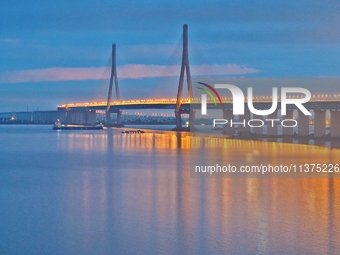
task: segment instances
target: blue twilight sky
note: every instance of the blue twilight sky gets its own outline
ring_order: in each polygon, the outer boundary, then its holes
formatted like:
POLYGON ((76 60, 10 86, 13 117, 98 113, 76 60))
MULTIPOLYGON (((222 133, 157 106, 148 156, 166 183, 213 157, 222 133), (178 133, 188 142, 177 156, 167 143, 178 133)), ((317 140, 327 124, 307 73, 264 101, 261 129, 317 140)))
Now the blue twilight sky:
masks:
POLYGON ((193 76, 215 77, 338 77, 340 73, 340 2, 335 0, 275 1, 270 0, 204 1, 128 1, 60 0, 56 1, 44 0, 2 0, 0 6, 0 112, 26 110, 27 104, 30 110, 40 110, 55 109, 58 104, 75 101, 106 100, 107 96, 111 43, 117 43, 117 65, 122 99, 156 97, 175 97, 177 92, 179 67, 181 59, 181 36, 183 23, 187 23, 189 27, 189 58, 193 76))

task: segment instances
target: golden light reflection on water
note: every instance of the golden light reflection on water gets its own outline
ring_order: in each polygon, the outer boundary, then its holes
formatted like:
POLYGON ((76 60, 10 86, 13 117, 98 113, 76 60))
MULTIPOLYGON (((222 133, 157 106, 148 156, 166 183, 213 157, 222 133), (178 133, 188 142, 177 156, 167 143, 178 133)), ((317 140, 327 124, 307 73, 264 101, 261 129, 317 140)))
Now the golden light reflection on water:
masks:
MULTIPOLYGON (((298 177, 302 178, 319 177, 340 177, 340 173, 334 170, 334 164, 340 164, 340 149, 330 149, 325 147, 301 144, 281 143, 256 141, 242 140, 238 140, 223 138, 197 137, 193 137, 191 145, 191 169, 194 177, 218 177, 223 175, 225 177, 234 177, 232 175, 223 173, 217 174, 207 175, 203 173, 196 174, 195 169, 196 166, 202 167, 209 166, 229 166, 227 165, 236 166, 238 170, 242 166, 258 166, 262 165, 281 166, 287 166, 291 168, 291 173, 279 174, 273 173, 272 175, 266 174, 261 176, 264 177, 274 177, 293 178, 298 177), (333 173, 316 173, 316 166, 307 166, 311 169, 314 167, 314 170, 308 173, 304 172, 306 168, 305 164, 333 164, 333 173)), ((238 173, 233 175, 240 177, 262 177, 251 173, 245 174, 238 173)))
POLYGON ((60 148, 65 149, 65 148, 71 151, 78 150, 90 151, 93 150, 100 152, 104 152, 113 147, 118 147, 125 150, 134 149, 132 150, 139 149, 189 149, 191 140, 189 135, 182 135, 174 132, 166 133, 156 133, 134 134, 125 135, 118 132, 110 132, 106 132, 93 134, 69 133, 58 134, 60 148))
MULTIPOLYGON (((256 163, 264 160, 273 164, 295 162, 338 162, 340 151, 317 146, 193 137, 171 133, 149 133, 141 135, 125 135, 113 132, 97 134, 77 134, 60 135, 59 148, 73 152, 77 151, 106 153, 112 156, 109 161, 98 166, 98 170, 89 167, 76 183, 72 173, 69 179, 69 201, 70 239, 76 232, 73 225, 82 226, 83 238, 90 244, 94 235, 98 235, 104 248, 113 245, 118 253, 120 246, 127 253, 136 251, 146 254, 156 251, 165 254, 204 254, 208 253, 251 254, 340 254, 340 179, 312 179, 308 178, 272 179, 243 178, 239 179, 217 178, 190 178, 190 152, 199 150, 213 160, 223 157, 228 162, 234 163, 245 162, 256 163), (122 162, 121 155, 125 155, 131 162, 122 162)), ((91 158, 91 153, 86 155, 91 158)))

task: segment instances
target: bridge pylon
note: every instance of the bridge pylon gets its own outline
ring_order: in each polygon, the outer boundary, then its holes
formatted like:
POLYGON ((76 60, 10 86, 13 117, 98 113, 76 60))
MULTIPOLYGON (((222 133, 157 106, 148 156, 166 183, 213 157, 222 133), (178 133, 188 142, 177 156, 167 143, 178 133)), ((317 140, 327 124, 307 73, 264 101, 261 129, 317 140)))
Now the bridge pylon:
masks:
POLYGON ((183 92, 184 76, 185 72, 186 74, 188 90, 188 96, 189 104, 191 101, 192 96, 193 98, 192 85, 190 71, 189 63, 188 50, 188 25, 184 23, 183 28, 183 46, 182 59, 178 90, 176 106, 175 112, 176 120, 176 127, 175 129, 179 131, 183 130, 181 117, 181 113, 182 114, 190 113, 190 118, 189 125, 194 125, 194 120, 195 112, 194 110, 186 109, 182 109, 182 96, 183 92))
POLYGON ((121 112, 120 110, 116 111, 112 111, 110 110, 112 97, 113 83, 114 82, 115 83, 115 87, 116 101, 120 101, 120 95, 118 83, 117 69, 116 66, 116 45, 114 42, 112 45, 112 59, 111 72, 109 88, 108 96, 107 100, 106 115, 107 124, 108 126, 112 125, 111 122, 111 118, 110 114, 112 113, 116 113, 117 115, 117 125, 119 125, 121 117, 121 112))

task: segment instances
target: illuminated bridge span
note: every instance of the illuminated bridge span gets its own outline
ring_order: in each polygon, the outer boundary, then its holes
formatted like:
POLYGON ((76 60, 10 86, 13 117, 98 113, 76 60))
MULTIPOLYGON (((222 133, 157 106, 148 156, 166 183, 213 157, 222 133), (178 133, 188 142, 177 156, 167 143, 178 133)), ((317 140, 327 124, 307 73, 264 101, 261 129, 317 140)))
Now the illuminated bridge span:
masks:
MULTIPOLYGON (((114 101, 110 103, 109 111, 113 112, 118 110, 139 109, 175 109, 177 101, 177 98, 166 99, 168 98, 163 98, 159 99, 146 99, 126 100, 114 101)), ((312 96, 309 102, 304 104, 306 108, 311 110, 318 109, 328 109, 335 110, 340 109, 340 94, 317 94, 312 96)), ((66 110, 76 109, 81 110, 107 110, 107 102, 103 101, 101 102, 82 102, 62 104, 58 106, 59 110, 65 109, 66 110)), ((257 109, 269 109, 272 104, 272 96, 254 96, 253 99, 254 107, 257 109)), ((200 109, 201 99, 199 98, 192 98, 191 100, 187 99, 181 99, 181 109, 186 110, 190 108, 196 109, 200 109)), ((232 97, 222 97, 223 109, 232 109, 232 97)), ((211 98, 207 98, 208 108, 211 109, 221 109, 221 105, 215 105, 211 98)), ((305 96, 299 95, 291 95, 286 97, 289 99, 302 98, 305 96)), ((297 109, 293 106, 287 105, 288 109, 297 109)), ((280 108, 280 97, 278 97, 278 108, 280 108)), ((247 102, 247 97, 245 97, 245 102, 247 102)), ((246 110, 247 106, 245 106, 246 110)))
MULTIPOLYGON (((160 99, 146 99, 124 100, 111 102, 111 107, 118 106, 135 106, 139 108, 144 106, 142 105, 176 105, 177 99, 175 98, 162 98, 160 99)), ((102 101, 100 102, 80 102, 63 104, 58 106, 59 109, 82 108, 89 107, 93 109, 103 109, 108 106, 106 101, 102 101)), ((309 102, 318 102, 329 103, 340 102, 340 94, 316 94, 318 95, 313 95, 309 102)), ((258 104, 263 103, 272 103, 272 96, 253 96, 253 102, 258 104)), ((186 105, 193 104, 201 104, 201 98, 192 98, 191 100, 187 99, 182 99, 181 103, 186 105)), ((232 104, 232 97, 221 97, 223 103, 228 104, 232 104)), ((290 96, 287 96, 288 99, 301 98, 305 96, 299 95, 294 95, 290 96)), ((213 100, 211 98, 207 98, 208 103, 213 104, 213 100)), ((278 97, 278 102, 280 102, 282 98, 278 97)), ((245 97, 245 102, 247 102, 247 97, 245 97)))
MULTIPOLYGON (((191 126, 194 122, 195 114, 200 112, 201 104, 201 98, 194 97, 193 94, 188 55, 188 28, 185 24, 183 27, 183 37, 182 60, 179 79, 179 84, 176 98, 141 99, 129 100, 123 100, 120 96, 116 66, 116 45, 112 44, 112 57, 111 76, 107 101, 97 102, 71 103, 65 104, 58 106, 59 113, 63 115, 65 120, 71 120, 71 122, 78 122, 82 121, 87 123, 95 121, 95 114, 97 110, 106 110, 106 116, 107 126, 114 125, 119 126, 122 110, 135 109, 174 109, 176 120, 176 130, 183 130, 181 118, 181 114, 189 114, 190 119, 189 122, 191 126), (185 75, 186 79, 188 92, 188 98, 182 98, 185 75), (117 124, 111 122, 111 113, 117 114, 117 124), (113 91, 115 92, 115 100, 111 100, 113 91)), ((314 137, 320 137, 326 135, 326 117, 330 118, 331 124, 330 135, 333 137, 340 137, 340 94, 335 93, 333 94, 318 94, 312 95, 311 100, 303 104, 314 116, 304 115, 295 105, 287 104, 286 111, 286 115, 282 116, 278 114, 281 106, 279 96, 278 99, 277 109, 268 116, 257 116, 250 112, 247 103, 247 97, 244 98, 245 106, 244 114, 237 117, 237 122, 246 123, 253 120, 264 122, 269 119, 278 120, 270 125, 266 124, 266 134, 271 135, 278 135, 278 122, 281 120, 282 134, 293 135, 293 127, 282 125, 284 119, 298 121, 298 134, 304 136, 309 135, 309 128, 310 124, 314 124, 314 137)), ((221 98, 222 105, 216 103, 211 98, 207 98, 207 108, 212 109, 218 109, 223 111, 223 119, 234 121, 232 97, 226 96, 221 98)), ((258 110, 264 110, 271 109, 272 105, 272 96, 259 95, 252 98, 254 108, 258 110)), ((239 125, 239 131, 243 133, 249 133, 264 134, 264 125, 256 127, 248 125, 239 125)), ((304 98, 305 95, 288 93, 286 99, 293 99, 304 98)), ((223 125, 224 133, 234 133, 234 127, 229 125, 223 125)))
MULTIPOLYGON (((245 111, 244 115, 239 115, 239 122, 247 122, 252 119, 275 119, 279 120, 286 119, 296 119, 298 122, 298 130, 297 134, 304 136, 310 135, 309 130, 310 124, 314 125, 314 137, 323 137, 326 133, 326 113, 328 110, 331 122, 330 135, 333 137, 340 137, 340 94, 318 94, 312 96, 311 100, 303 105, 309 110, 312 110, 312 117, 303 114, 297 109, 295 105, 287 105, 287 112, 285 116, 279 115, 280 103, 278 103, 278 109, 267 117, 253 115, 250 111, 245 103, 245 111)), ((176 105, 177 99, 166 99, 148 99, 115 101, 110 104, 110 112, 116 112, 121 110, 136 109, 175 109, 176 105)), ((59 110, 85 110, 90 111, 103 110, 107 109, 107 102, 104 101, 100 102, 91 102, 63 104, 58 107, 59 110)), ((223 110, 223 119, 230 120, 235 118, 232 112, 232 97, 222 97, 223 104, 222 108, 218 105, 216 106, 212 101, 208 99, 208 108, 213 109, 218 109, 223 110)), ((189 99, 182 99, 180 109, 182 113, 188 113, 192 114, 190 111, 200 110, 200 98, 192 98, 189 103, 189 99)), ((253 97, 254 107, 259 110, 270 109, 272 104, 272 98, 268 96, 253 97)), ((263 127, 252 127, 240 125, 239 131, 243 133, 255 133, 260 135, 265 133, 263 127)), ((276 122, 271 125, 267 125, 267 135, 278 135, 278 127, 279 123, 276 122)), ((293 135, 293 127, 282 127, 282 135, 293 135)), ((228 134, 234 133, 235 127, 224 124, 224 132, 228 134)), ((291 95, 286 98, 301 98, 301 95, 291 95)), ((195 120, 191 119, 192 123, 195 120)))

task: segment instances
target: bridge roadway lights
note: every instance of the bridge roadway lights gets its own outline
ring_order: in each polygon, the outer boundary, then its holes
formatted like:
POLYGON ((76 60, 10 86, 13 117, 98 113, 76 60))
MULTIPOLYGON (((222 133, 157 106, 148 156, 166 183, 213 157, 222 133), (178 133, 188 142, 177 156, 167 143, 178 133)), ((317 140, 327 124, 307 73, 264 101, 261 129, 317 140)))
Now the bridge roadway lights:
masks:
POLYGON ((298 135, 304 136, 308 136, 309 134, 309 116, 307 115, 303 115, 305 114, 298 110, 298 135))
POLYGON ((340 111, 332 110, 331 111, 331 126, 330 133, 331 137, 340 137, 340 111))
POLYGON ((314 110, 314 137, 320 137, 324 135, 325 135, 326 129, 325 123, 326 111, 324 110, 314 110))
MULTIPOLYGON (((282 135, 293 135, 293 127, 286 127, 282 126, 282 135)), ((283 119, 293 119, 293 110, 291 109, 287 109, 286 111, 286 115, 281 117, 283 117, 283 119)))

